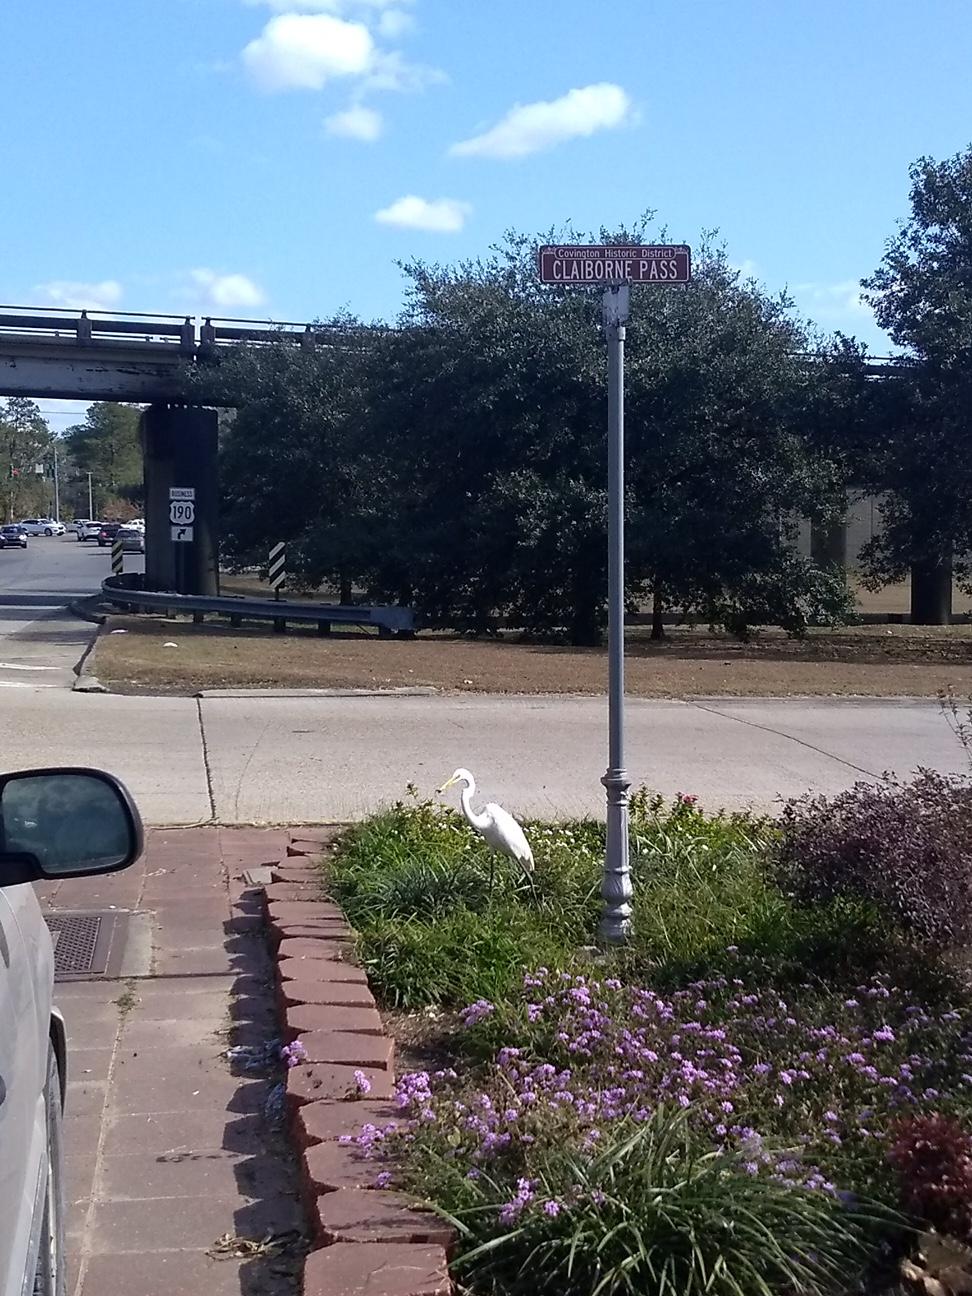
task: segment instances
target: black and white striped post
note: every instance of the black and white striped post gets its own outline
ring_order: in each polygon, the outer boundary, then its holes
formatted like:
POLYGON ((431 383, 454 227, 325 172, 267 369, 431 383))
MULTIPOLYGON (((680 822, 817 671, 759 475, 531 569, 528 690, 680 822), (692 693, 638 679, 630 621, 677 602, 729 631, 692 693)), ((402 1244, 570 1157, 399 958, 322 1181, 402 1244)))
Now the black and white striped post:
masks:
POLYGON ((112 575, 117 576, 123 574, 123 547, 122 542, 117 539, 113 541, 111 551, 111 567, 112 575))
POLYGON ((280 542, 272 546, 269 556, 269 582, 274 591, 276 600, 280 598, 280 589, 284 582, 286 575, 286 546, 284 542, 280 542))

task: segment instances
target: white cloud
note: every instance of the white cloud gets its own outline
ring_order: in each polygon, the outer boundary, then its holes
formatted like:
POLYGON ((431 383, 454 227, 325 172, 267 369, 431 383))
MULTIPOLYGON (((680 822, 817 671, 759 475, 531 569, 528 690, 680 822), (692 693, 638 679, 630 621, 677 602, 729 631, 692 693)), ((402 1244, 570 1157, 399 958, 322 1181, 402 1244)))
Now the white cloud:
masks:
POLYGON ((206 305, 214 309, 223 308, 255 307, 263 303, 265 299, 263 291, 248 277, 239 273, 221 274, 209 268, 198 268, 190 271, 190 281, 206 305))
POLYGON ((388 8, 381 13, 377 22, 377 28, 380 35, 385 38, 391 40, 398 39, 412 29, 415 21, 413 15, 401 9, 393 8, 388 8))
POLYGON ((514 106, 497 124, 481 134, 453 145, 449 153, 458 156, 478 156, 502 159, 519 158, 551 148, 570 139, 589 136, 601 130, 620 127, 632 116, 632 103, 625 90, 612 83, 600 83, 570 90, 558 99, 514 106))
POLYGON ((746 258, 739 262, 729 262, 730 268, 738 273, 742 281, 744 282, 757 277, 758 266, 756 262, 750 258, 746 258))
POLYGON ((270 19, 260 36, 245 46, 242 55, 244 64, 257 84, 266 91, 297 89, 319 90, 332 78, 362 75, 368 71, 374 60, 374 43, 368 28, 361 23, 345 21, 326 13, 284 13, 270 19))
POLYGON ((333 114, 325 119, 325 128, 329 134, 370 142, 377 140, 382 132, 383 120, 380 112, 362 105, 353 105, 346 109, 333 114))
POLYGON ((447 198, 429 200, 413 195, 406 195, 375 214, 375 220, 381 223, 405 228, 444 233, 455 233, 461 230, 472 209, 469 203, 447 198))
POLYGON ((328 13, 339 15, 355 12, 359 12, 366 15, 381 14, 393 9, 399 10, 410 4, 413 0, 245 0, 249 6, 264 6, 276 11, 291 13, 297 12, 328 13))
POLYGON ((871 309, 863 299, 859 282, 855 280, 845 280, 829 284, 816 282, 810 282, 793 285, 790 290, 792 294, 808 312, 822 319, 840 319, 849 316, 868 317, 872 315, 871 309))
POLYGON ((122 284, 115 280, 106 280, 98 282, 86 282, 57 280, 36 286, 34 291, 43 295, 51 305, 70 310, 86 310, 104 311, 118 306, 123 294, 122 284))
POLYGON ((364 88, 371 91, 419 92, 431 85, 442 83, 448 79, 440 69, 413 63, 406 60, 399 51, 377 51, 372 67, 363 81, 364 88))

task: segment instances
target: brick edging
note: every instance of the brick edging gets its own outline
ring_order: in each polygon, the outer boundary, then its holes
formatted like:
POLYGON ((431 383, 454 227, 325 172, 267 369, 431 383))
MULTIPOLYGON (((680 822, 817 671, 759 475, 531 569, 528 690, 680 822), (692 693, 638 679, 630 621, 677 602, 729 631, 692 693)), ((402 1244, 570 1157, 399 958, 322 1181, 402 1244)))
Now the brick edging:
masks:
POLYGON ((448 1274, 448 1251, 453 1234, 432 1212, 418 1209, 406 1196, 379 1188, 380 1163, 362 1158, 341 1137, 358 1133, 364 1124, 394 1120, 394 1043, 385 1033, 363 969, 354 962, 353 933, 340 907, 323 897, 320 867, 312 862, 333 844, 338 830, 300 828, 291 834, 286 856, 271 868, 271 883, 263 889, 268 936, 274 960, 280 1033, 286 1044, 299 1039, 308 1053, 307 1062, 289 1069, 286 1081, 287 1126, 299 1162, 301 1195, 313 1239, 303 1276, 303 1296, 447 1296, 453 1290, 448 1274), (359 1095, 355 1071, 363 1073, 370 1085, 368 1096, 359 1095))

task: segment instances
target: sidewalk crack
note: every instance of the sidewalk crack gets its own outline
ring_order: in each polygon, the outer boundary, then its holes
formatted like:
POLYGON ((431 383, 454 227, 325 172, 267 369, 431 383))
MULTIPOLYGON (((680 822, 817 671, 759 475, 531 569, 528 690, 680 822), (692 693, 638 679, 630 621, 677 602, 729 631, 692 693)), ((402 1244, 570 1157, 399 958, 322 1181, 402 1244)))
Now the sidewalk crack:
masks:
POLYGON ((870 778, 886 781, 889 777, 887 771, 879 773, 860 766, 827 750, 787 732, 777 729, 770 725, 763 724, 735 715, 728 714, 716 708, 691 699, 684 699, 693 707, 731 722, 735 722, 779 737, 825 757, 870 778))
POLYGON ((197 713, 202 749, 203 762, 206 776, 207 790, 209 805, 209 823, 216 824, 216 810, 211 767, 202 710, 202 699, 196 698, 197 713))

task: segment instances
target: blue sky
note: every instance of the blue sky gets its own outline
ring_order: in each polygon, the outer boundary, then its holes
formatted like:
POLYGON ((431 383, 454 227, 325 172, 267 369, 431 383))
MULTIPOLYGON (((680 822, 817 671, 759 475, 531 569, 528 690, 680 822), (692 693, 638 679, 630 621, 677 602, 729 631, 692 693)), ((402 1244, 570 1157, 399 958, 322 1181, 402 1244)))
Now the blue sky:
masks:
POLYGON ((3 302, 306 320, 346 307, 367 318, 395 316, 402 299, 401 259, 452 260, 482 252, 508 228, 539 232, 570 218, 581 230, 630 221, 651 207, 674 241, 696 242, 701 229, 717 227, 732 259, 774 290, 788 287, 801 309, 823 328, 855 333, 881 354, 889 345, 857 298, 857 281, 877 265, 885 241, 907 210, 907 165, 919 155, 948 156, 972 141, 972 6, 961 0, 688 0, 117 0, 2 0, 0 23, 3 302))

